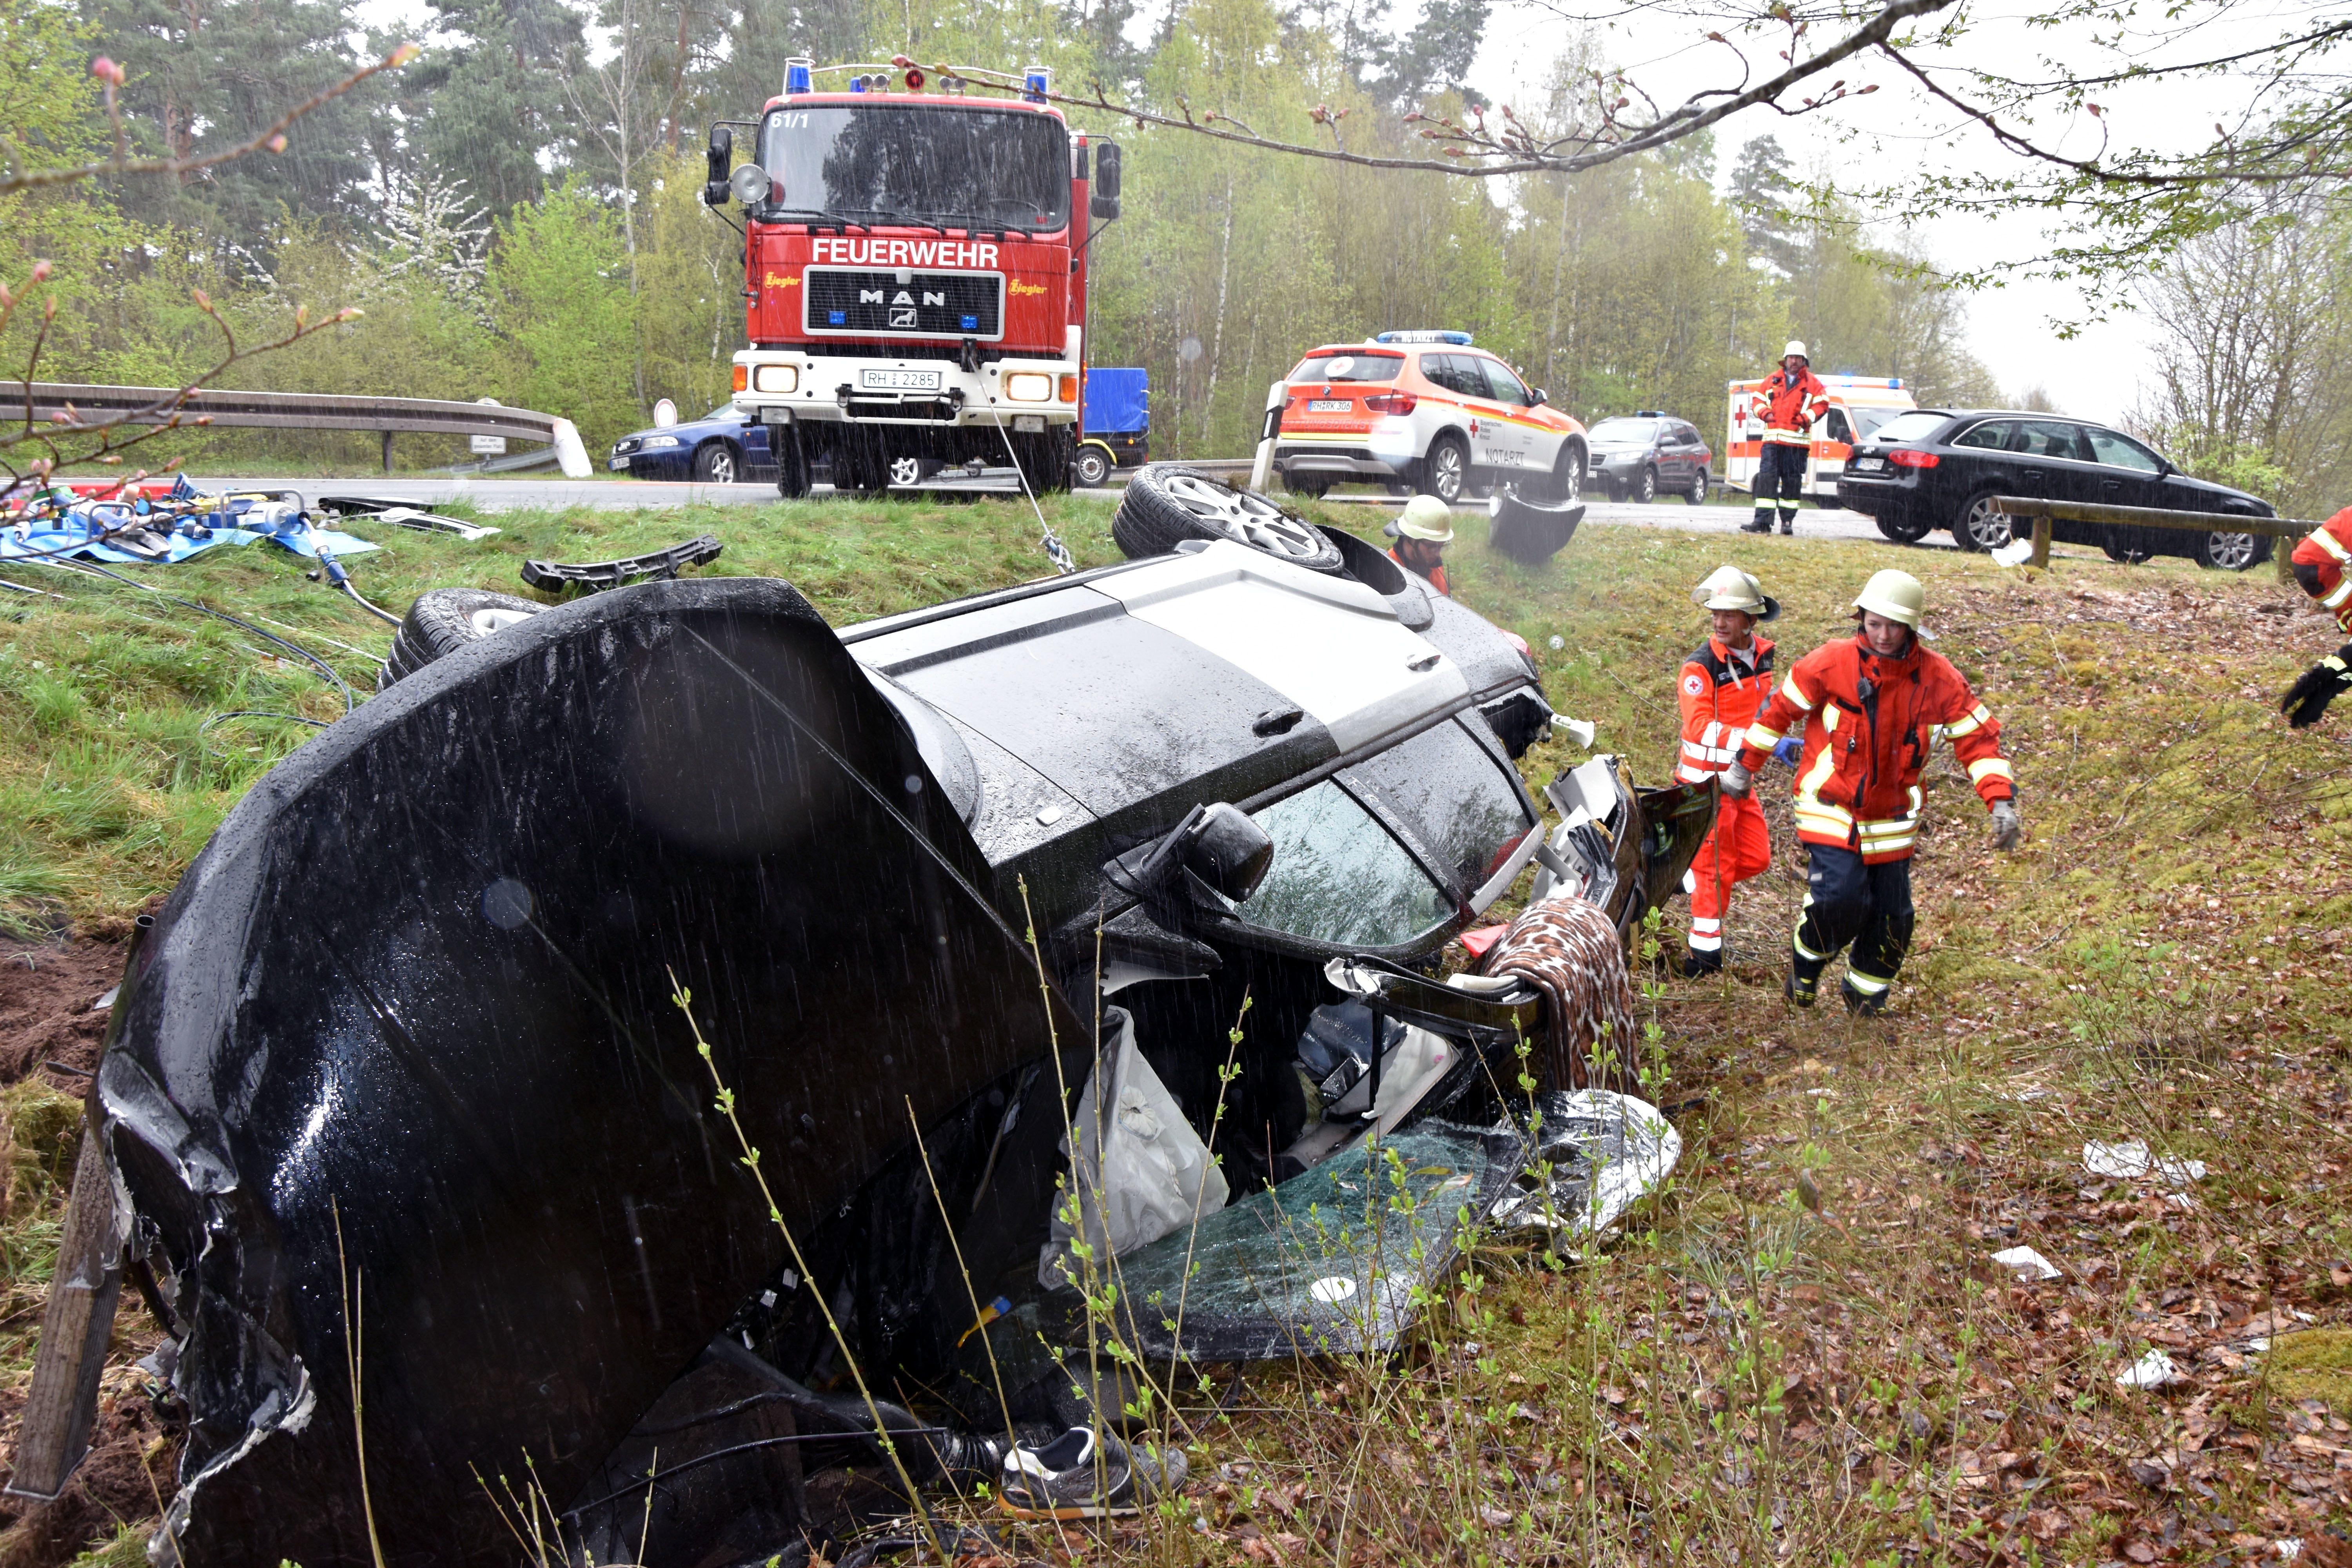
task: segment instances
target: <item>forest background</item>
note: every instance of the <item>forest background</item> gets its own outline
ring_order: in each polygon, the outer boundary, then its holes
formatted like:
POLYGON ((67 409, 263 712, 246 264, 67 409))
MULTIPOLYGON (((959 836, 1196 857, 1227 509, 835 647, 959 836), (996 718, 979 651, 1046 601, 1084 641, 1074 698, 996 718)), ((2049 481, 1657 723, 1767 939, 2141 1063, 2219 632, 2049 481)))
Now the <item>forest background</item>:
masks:
MULTIPOLYGON (((593 448, 644 424, 664 396, 690 416, 722 402, 742 328, 740 238, 698 200, 707 126, 751 116, 778 88, 784 56, 1051 67, 1066 91, 1097 79, 1126 100, 1229 114, 1271 136, 1419 154, 1405 112, 1473 113, 1482 101, 1464 78, 1490 27, 1511 25, 1487 0, 1434 0, 1399 16, 1380 0, 431 0, 388 35, 367 26, 387 8, 328 0, 0 0, 0 153, 29 168, 100 155, 111 137, 89 62, 104 54, 129 72, 122 96, 132 153, 194 155, 244 141, 294 102, 414 37, 425 52, 304 120, 284 153, 247 158, 193 178, 94 182, 0 198, 0 277, 50 258, 61 307, 38 355, 38 380, 176 385, 217 356, 219 331, 195 290, 248 342, 352 306, 362 317, 235 367, 231 384, 265 389, 473 399, 487 396, 572 417, 593 448)), ((1814 344, 1816 368, 1904 377, 1923 403, 2042 405, 2032 388, 2001 389, 1964 348, 1967 294, 1942 286, 1930 255, 1871 227, 1824 168, 1800 169, 1769 132, 1743 142, 1723 179, 1710 136, 1579 174, 1482 180, 1374 170, 1253 149, 1072 110, 1072 123, 1126 148, 1126 216, 1097 242, 1091 362, 1150 370, 1155 456, 1236 456, 1252 446, 1265 387, 1311 345, 1410 325, 1468 329, 1580 418, 1663 407, 1719 432, 1726 380, 1762 373, 1789 336, 1814 344)), ((2152 270, 2140 290, 2163 344, 2137 426, 2190 466, 2292 502, 2336 483, 2352 409, 2352 358, 2334 352, 2336 311, 2297 308, 2345 269, 2331 226, 2301 214, 2237 225, 2152 270)), ((373 453, 372 437, 240 431, 181 441, 187 461, 358 464, 373 453)), ((1551 63, 1548 102, 1512 106, 1537 122, 1567 119, 1611 67, 1589 40, 1551 63)), ((0 344, 0 364, 22 368, 40 323, 21 312, 0 344)), ((453 461, 444 444, 415 440, 407 462, 453 461)))

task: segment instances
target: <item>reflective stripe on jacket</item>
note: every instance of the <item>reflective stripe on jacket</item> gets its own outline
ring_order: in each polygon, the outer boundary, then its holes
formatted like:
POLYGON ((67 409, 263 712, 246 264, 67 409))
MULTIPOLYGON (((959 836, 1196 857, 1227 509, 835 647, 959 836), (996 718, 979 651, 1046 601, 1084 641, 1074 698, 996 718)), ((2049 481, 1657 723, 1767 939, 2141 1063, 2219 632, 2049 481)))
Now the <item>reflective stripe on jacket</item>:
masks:
POLYGON ((1763 441, 1808 446, 1810 426, 1827 412, 1829 405, 1824 384, 1808 367, 1792 382, 1783 370, 1774 370, 1753 395, 1766 425, 1763 441))
POLYGON ((1745 730, 1771 690, 1773 643, 1759 635, 1753 639, 1753 666, 1741 663, 1719 639, 1713 638, 1685 659, 1679 675, 1678 696, 1681 719, 1681 751, 1675 775, 1678 782, 1700 783, 1720 772, 1736 757, 1745 730))
POLYGON ((2294 547, 2289 562, 2300 584, 2335 616, 2343 630, 2352 634, 2352 573, 2346 570, 2352 562, 2352 508, 2345 508, 2335 514, 2294 547))
POLYGON ((1904 657, 1892 658, 1873 653, 1859 634, 1805 655, 1747 729, 1740 761, 1753 772, 1785 734, 1801 729, 1804 740, 1794 789, 1796 824, 1804 841, 1857 849, 1867 863, 1898 860, 1914 853, 1922 799, 1921 776, 1933 732, 1940 726, 1986 806, 2015 795, 2012 770, 1998 746, 1999 724, 1950 661, 1913 640, 1904 657))

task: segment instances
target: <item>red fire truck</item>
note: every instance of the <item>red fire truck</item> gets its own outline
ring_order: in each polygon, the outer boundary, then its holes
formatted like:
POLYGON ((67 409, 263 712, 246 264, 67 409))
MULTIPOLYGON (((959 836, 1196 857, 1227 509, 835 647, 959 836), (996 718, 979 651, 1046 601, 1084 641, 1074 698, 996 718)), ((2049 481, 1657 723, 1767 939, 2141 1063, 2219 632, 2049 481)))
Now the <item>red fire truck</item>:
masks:
POLYGON ((1066 488, 1081 416, 1090 217, 1118 216, 1119 148, 1107 141, 1090 148, 1048 101, 1049 73, 1034 66, 1018 78, 960 67, 934 80, 903 56, 888 64, 817 68, 805 58, 787 61, 783 94, 770 100, 755 127, 754 156, 737 167, 729 127, 712 128, 704 201, 716 208, 732 195, 744 210, 748 349, 734 356, 734 405, 769 429, 785 497, 805 495, 814 466, 828 463, 835 489, 870 493, 921 481, 944 466, 1016 466, 1033 491, 1066 488))

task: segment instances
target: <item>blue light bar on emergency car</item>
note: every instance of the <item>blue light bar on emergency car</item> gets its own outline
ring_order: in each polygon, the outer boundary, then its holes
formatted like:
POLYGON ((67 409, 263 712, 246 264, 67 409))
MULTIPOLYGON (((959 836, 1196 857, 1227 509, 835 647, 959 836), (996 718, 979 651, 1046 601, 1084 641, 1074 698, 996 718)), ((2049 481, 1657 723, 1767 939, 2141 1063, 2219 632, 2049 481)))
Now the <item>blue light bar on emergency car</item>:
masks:
POLYGON ((1442 342, 1457 346, 1473 346, 1473 335, 1465 331, 1393 331, 1378 333, 1373 341, 1382 343, 1402 343, 1442 342))
POLYGON ((867 89, 867 83, 866 78, 862 76, 853 78, 850 83, 849 90, 854 93, 865 93, 867 89))
POLYGON ((1025 69, 1023 97, 1027 101, 1044 103, 1050 90, 1050 70, 1043 66, 1032 65, 1025 69))
POLYGON ((808 58, 792 58, 786 61, 784 92, 788 95, 807 93, 813 90, 814 60, 808 58))

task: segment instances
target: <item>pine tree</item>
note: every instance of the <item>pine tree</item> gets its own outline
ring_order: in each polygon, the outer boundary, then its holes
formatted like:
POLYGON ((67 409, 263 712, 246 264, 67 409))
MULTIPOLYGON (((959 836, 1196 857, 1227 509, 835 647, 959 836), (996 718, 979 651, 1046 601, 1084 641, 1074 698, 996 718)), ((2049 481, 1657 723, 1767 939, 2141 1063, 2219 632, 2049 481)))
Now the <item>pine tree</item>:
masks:
POLYGON ((1767 134, 1751 139, 1743 148, 1731 179, 1731 201, 1738 210, 1750 256, 1759 259, 1782 277, 1793 277, 1799 267, 1798 219, 1790 210, 1788 198, 1799 186, 1790 174, 1790 161, 1774 136, 1767 134))

